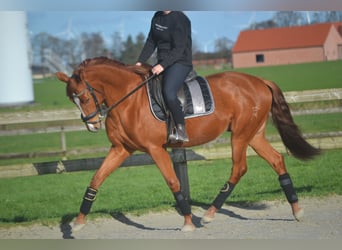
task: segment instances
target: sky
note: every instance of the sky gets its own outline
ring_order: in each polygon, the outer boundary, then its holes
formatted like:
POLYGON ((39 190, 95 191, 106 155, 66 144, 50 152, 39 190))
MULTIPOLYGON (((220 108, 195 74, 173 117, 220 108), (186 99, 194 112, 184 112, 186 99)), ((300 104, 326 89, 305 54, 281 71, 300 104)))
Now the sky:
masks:
MULTIPOLYGON (((83 32, 100 32, 107 43, 111 43, 111 37, 115 32, 119 32, 124 40, 130 35, 134 38, 139 33, 143 33, 146 37, 150 27, 150 21, 155 11, 28 11, 27 16, 28 30, 32 36, 41 32, 47 32, 60 38, 72 38, 77 36, 83 32)), ((214 47, 214 41, 218 38, 225 37, 235 42, 241 30, 248 27, 253 22, 258 22, 271 19, 276 11, 184 11, 191 21, 192 27, 192 38, 200 50, 207 52, 213 51, 214 47)))
POLYGON ((22 10, 28 12, 28 25, 31 35, 45 31, 62 37, 75 35, 85 32, 100 32, 108 43, 115 31, 120 32, 125 40, 128 34, 134 36, 141 32, 147 35, 153 10, 183 10, 189 17, 192 22, 193 40, 200 49, 209 51, 213 49, 213 41, 218 38, 225 37, 236 42, 239 32, 251 23, 270 19, 276 11, 301 10, 310 11, 342 9, 342 0, 237 0, 174 0, 170 1, 162 0, 68 0, 49 1, 45 0, 0 0, 0 11, 22 10))

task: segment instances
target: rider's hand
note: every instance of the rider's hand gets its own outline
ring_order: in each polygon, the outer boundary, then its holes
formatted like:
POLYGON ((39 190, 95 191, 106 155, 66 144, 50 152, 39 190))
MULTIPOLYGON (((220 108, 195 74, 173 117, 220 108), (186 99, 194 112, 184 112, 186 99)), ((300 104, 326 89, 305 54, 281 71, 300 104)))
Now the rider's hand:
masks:
POLYGON ((164 68, 159 64, 155 65, 152 69, 152 73, 156 75, 158 75, 164 71, 164 68))

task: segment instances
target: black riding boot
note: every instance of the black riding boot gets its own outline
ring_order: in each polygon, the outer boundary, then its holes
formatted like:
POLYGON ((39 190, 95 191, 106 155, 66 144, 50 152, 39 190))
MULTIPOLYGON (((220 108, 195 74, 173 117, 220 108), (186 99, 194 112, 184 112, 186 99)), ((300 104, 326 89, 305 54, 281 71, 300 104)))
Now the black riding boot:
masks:
POLYGON ((185 125, 183 124, 177 124, 176 129, 176 135, 177 133, 176 140, 179 142, 189 142, 189 140, 188 136, 186 132, 185 125))

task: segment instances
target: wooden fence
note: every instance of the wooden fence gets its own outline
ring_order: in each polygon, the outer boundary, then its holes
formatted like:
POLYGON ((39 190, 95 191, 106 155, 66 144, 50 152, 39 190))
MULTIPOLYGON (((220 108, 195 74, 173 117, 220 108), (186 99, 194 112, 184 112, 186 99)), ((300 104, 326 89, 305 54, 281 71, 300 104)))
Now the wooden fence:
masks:
MULTIPOLYGON (((0 114, 0 136, 47 133, 60 132, 60 138, 61 147, 60 151, 46 152, 20 153, 0 154, 0 159, 27 158, 46 156, 61 156, 62 159, 66 154, 71 155, 73 150, 67 150, 67 146, 65 136, 65 132, 86 130, 84 126, 80 121, 79 112, 76 108, 71 110, 43 111, 20 113, 4 113, 0 114)), ((71 161, 63 160, 56 162, 40 163, 5 167, 7 166, 0 166, 0 177, 8 177, 22 175, 32 175, 54 173, 84 170, 97 169, 104 158, 94 158, 92 159, 73 160, 71 161)), ((181 166, 176 168, 176 171, 183 181, 187 182, 187 177, 181 177, 187 175, 186 165, 186 161, 230 157, 231 154, 229 146, 221 147, 212 146, 218 143, 228 145, 230 141, 220 138, 215 141, 195 150, 172 150, 170 154, 175 164, 181 166)), ((288 103, 310 102, 333 100, 342 100, 342 88, 336 89, 315 90, 296 92, 285 92, 285 97, 288 103)), ((314 134, 306 134, 305 137, 316 145, 322 145, 323 142, 326 148, 342 148, 342 131, 314 134)), ((124 162, 123 166, 142 165, 153 164, 153 161, 147 156, 143 154, 134 155, 124 162)), ((336 108, 330 109, 303 110, 299 112, 293 112, 294 115, 313 113, 342 112, 341 106, 336 108)), ((278 136, 270 138, 274 147, 281 152, 285 150, 278 136)), ((99 152, 107 152, 109 148, 102 148, 99 152)), ((78 150, 75 154, 85 153, 86 149, 83 152, 78 150)), ((249 150, 247 154, 252 155, 253 151, 249 150)))

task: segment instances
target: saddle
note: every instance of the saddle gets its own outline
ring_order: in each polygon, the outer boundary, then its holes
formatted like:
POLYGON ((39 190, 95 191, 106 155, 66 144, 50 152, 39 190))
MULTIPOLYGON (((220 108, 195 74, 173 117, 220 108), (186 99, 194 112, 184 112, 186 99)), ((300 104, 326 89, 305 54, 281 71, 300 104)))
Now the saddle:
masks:
MULTIPOLYGON (((177 95, 180 101, 184 115, 185 119, 207 115, 211 114, 214 110, 214 101, 211 92, 210 87, 206 79, 202 77, 197 75, 195 71, 191 71, 187 77, 177 95)), ((165 103, 162 92, 162 75, 153 78, 148 82, 146 87, 151 111, 155 118, 159 120, 167 123, 168 131, 168 135, 173 133, 173 129, 175 125, 170 112, 165 103)))

